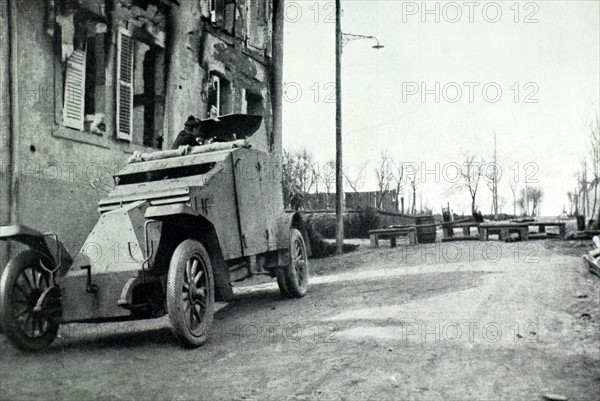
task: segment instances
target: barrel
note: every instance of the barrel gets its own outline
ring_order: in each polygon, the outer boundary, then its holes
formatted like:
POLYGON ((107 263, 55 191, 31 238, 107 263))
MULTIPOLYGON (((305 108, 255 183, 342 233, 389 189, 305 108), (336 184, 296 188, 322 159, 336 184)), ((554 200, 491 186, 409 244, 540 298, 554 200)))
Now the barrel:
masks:
POLYGON ((422 216, 416 217, 416 231, 417 239, 419 243, 432 243, 436 241, 436 226, 434 225, 435 221, 434 217, 431 215, 426 215, 422 216), (430 225, 423 227, 421 225, 430 225))

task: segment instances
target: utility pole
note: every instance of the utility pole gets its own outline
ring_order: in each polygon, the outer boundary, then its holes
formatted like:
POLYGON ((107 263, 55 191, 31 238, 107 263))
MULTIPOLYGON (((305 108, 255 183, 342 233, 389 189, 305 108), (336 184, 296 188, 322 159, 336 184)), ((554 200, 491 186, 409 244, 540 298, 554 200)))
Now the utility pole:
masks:
POLYGON ((529 216, 529 199, 528 182, 527 178, 524 179, 525 187, 525 195, 524 193, 525 199, 525 213, 528 218, 529 216))
POLYGON ((574 197, 575 211, 574 211, 576 218, 579 214, 579 179, 578 177, 578 182, 574 192, 574 197))
POLYGON ((341 74, 342 40, 341 17, 341 0, 336 0, 336 93, 336 248, 337 254, 343 254, 344 224, 343 219, 344 211, 343 167, 342 160, 342 89, 341 74))
POLYGON ((341 16, 342 12, 341 5, 341 0, 336 0, 336 66, 336 250, 337 254, 343 254, 344 224, 343 220, 344 212, 343 163, 342 150, 342 51, 343 45, 349 41, 363 39, 375 40, 377 44, 372 47, 381 50, 384 46, 380 44, 377 38, 371 35, 361 35, 357 34, 343 33, 341 27, 341 16))
POLYGON ((494 129, 494 160, 493 193, 493 207, 494 219, 498 221, 498 185, 497 154, 496 131, 494 129))
POLYGON ((589 201, 588 197, 587 180, 587 164, 585 159, 584 158, 583 167, 583 178, 582 182, 583 194, 583 214, 587 217, 589 214, 589 201))

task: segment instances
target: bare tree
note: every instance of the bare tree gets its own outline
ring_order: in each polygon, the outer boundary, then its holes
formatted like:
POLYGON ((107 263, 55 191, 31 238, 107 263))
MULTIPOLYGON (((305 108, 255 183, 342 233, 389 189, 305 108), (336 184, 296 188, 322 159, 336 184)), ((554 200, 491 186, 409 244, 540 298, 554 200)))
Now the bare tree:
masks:
POLYGON ((322 173, 320 174, 320 178, 323 183, 325 187, 326 195, 326 208, 329 208, 331 191, 333 186, 335 186, 335 161, 331 160, 325 164, 322 173))
MULTIPOLYGON (((367 170, 368 161, 365 161, 357 168, 352 171, 347 170, 342 172, 343 176, 348 184, 352 190, 356 195, 356 199, 360 199, 359 194, 359 189, 364 183, 365 177, 365 173, 367 170)), ((360 206, 358 203, 353 205, 346 205, 352 207, 356 207, 360 206)), ((348 202, 345 199, 344 202, 348 202)))
POLYGON ((500 179, 500 175, 498 170, 497 159, 496 133, 494 130, 494 149, 492 166, 492 170, 490 175, 486 177, 487 181, 487 185, 491 192, 492 196, 491 213, 494 217, 494 219, 498 219, 499 203, 498 190, 498 186, 500 179))
POLYGON ((393 169, 393 173, 394 181, 396 185, 396 193, 397 211, 400 211, 400 206, 399 203, 401 198, 403 202, 404 168, 404 164, 401 162, 394 162, 392 159, 393 169))
POLYGON ((312 155, 307 149, 302 149, 302 150, 294 154, 294 162, 295 172, 301 192, 306 193, 310 192, 317 182, 317 175, 312 155))
POLYGON ((284 206, 289 207, 291 202, 292 196, 299 191, 296 180, 294 174, 294 164, 292 156, 290 152, 284 149, 282 157, 282 183, 284 206))
POLYGON ((358 182, 358 177, 356 177, 353 179, 349 177, 346 173, 343 173, 343 175, 346 181, 353 191, 357 194, 359 193, 357 189, 358 185, 357 180, 358 182))
POLYGON ((318 172, 315 166, 312 155, 308 150, 304 149, 293 153, 284 150, 283 154, 282 171, 282 183, 284 195, 284 202, 286 207, 291 205, 295 210, 303 206, 303 200, 304 196, 316 187, 318 179, 318 172))
POLYGON ((529 194, 529 198, 531 201, 532 208, 531 211, 531 216, 535 216, 539 215, 539 211, 541 202, 543 198, 543 191, 541 188, 537 187, 530 187, 528 188, 529 194))
POLYGON ((377 200, 377 208, 381 209, 384 197, 389 190, 391 186, 394 179, 394 176, 392 168, 392 161, 387 151, 385 150, 381 152, 378 166, 375 170, 376 177, 377 181, 378 195, 377 200))
POLYGON ((517 201, 518 205, 521 210, 521 215, 526 216, 528 215, 528 206, 527 206, 529 202, 526 188, 521 188, 520 193, 520 195, 517 201))
POLYGON ((518 202, 523 214, 527 216, 529 215, 529 209, 531 212, 531 216, 535 216, 539 214, 540 207, 543 197, 543 190, 538 187, 528 187, 526 188, 522 188, 520 192, 520 196, 518 202))
POLYGON ((482 167, 484 163, 483 159, 479 159, 478 161, 475 155, 467 155, 460 172, 464 186, 468 188, 471 199, 471 209, 473 214, 477 211, 476 204, 476 197, 483 171, 482 167))
POLYGON ((491 213, 496 220, 498 216, 499 206, 498 187, 500 180, 500 176, 496 163, 492 163, 489 169, 491 171, 485 171, 486 174, 485 179, 487 186, 490 191, 492 195, 491 206, 491 213))
POLYGON ((359 193, 358 188, 364 184, 365 176, 365 172, 367 171, 368 161, 364 161, 359 167, 355 169, 351 172, 347 170, 342 173, 346 181, 353 191, 358 194, 359 193))
POLYGON ((597 211, 600 211, 598 195, 600 183, 600 124, 598 114, 595 114, 588 125, 590 130, 589 139, 589 158, 590 163, 588 163, 588 157, 584 156, 579 170, 576 175, 577 177, 577 186, 574 192, 568 193, 570 203, 574 204, 575 210, 575 214, 582 214, 592 219, 600 220, 600 212, 597 217, 597 211))
POLYGON ((511 180, 509 186, 512 193, 513 205, 513 216, 516 216, 517 202, 517 197, 516 199, 517 191, 517 182, 511 180))
POLYGON ((581 205, 581 211, 583 215, 588 216, 589 214, 589 190, 587 178, 588 169, 587 168, 587 161, 584 156, 583 162, 582 160, 581 165, 581 172, 579 182, 579 186, 581 205))
POLYGON ((590 156, 592 164, 591 168, 592 176, 592 180, 590 183, 589 190, 593 190, 593 204, 591 216, 595 216, 598 198, 598 187, 600 183, 600 124, 598 115, 595 115, 592 122, 589 123, 590 131, 590 156))
POLYGON ((409 213, 415 214, 417 213, 416 206, 416 196, 417 182, 416 175, 413 175, 409 180, 412 190, 412 201, 411 212, 409 213))
POLYGON ((567 192, 568 201, 569 201, 568 211, 568 215, 572 216, 574 214, 576 201, 576 195, 574 192, 568 191, 570 192, 567 192))

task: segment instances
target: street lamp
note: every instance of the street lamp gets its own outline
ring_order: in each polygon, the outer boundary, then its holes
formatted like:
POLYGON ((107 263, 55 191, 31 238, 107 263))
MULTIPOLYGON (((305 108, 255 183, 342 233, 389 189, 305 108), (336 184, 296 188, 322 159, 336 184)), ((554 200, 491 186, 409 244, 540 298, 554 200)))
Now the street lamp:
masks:
POLYGON ((384 47, 379 43, 378 39, 373 36, 343 33, 341 29, 341 0, 336 0, 336 248, 337 254, 343 254, 343 240, 344 236, 343 231, 343 221, 344 203, 342 150, 342 106, 341 73, 341 63, 342 47, 350 41, 354 40, 365 39, 375 40, 377 44, 372 47, 379 50, 384 47))
POLYGON ((377 44, 371 47, 375 49, 380 49, 384 48, 384 46, 380 44, 378 39, 375 36, 371 35, 363 35, 347 33, 342 33, 342 47, 346 45, 349 42, 355 40, 364 39, 368 39, 375 40, 377 44))

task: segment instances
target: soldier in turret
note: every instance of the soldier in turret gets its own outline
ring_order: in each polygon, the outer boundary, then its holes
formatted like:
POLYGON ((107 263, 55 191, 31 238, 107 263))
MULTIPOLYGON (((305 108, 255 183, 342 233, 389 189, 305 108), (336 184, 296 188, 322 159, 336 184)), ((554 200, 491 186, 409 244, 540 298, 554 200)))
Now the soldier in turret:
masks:
POLYGON ((172 146, 172 149, 177 149, 181 146, 186 145, 193 146, 197 146, 201 144, 199 141, 200 137, 200 122, 192 115, 190 115, 187 120, 184 124, 184 129, 178 135, 175 141, 172 146))

